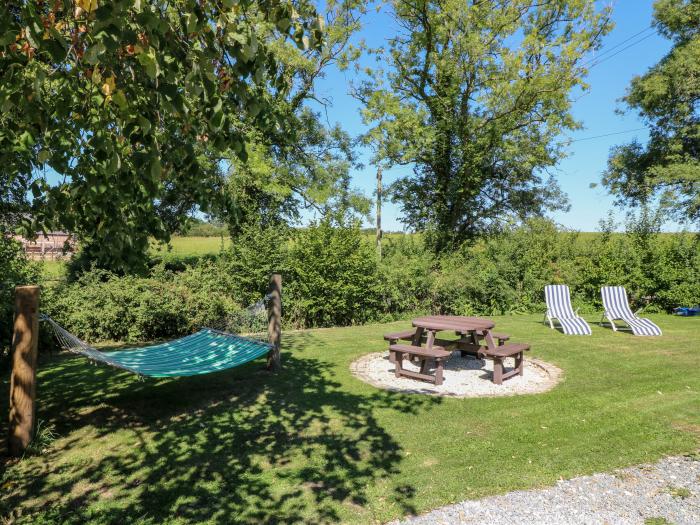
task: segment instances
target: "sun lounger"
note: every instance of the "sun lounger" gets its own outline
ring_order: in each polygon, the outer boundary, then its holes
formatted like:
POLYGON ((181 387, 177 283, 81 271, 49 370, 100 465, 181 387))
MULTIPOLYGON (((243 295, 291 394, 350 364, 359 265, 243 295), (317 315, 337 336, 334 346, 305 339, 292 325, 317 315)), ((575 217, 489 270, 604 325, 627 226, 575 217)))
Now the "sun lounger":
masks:
POLYGON ((636 313, 631 310, 625 288, 621 286, 602 286, 601 291, 602 300, 605 310, 603 316, 609 321, 613 330, 616 331, 615 320, 622 320, 630 327, 634 335, 643 336, 657 336, 662 335, 662 331, 658 326, 648 319, 638 317, 636 313))
POLYGON ((545 298, 547 306, 547 310, 545 316, 549 323, 551 328, 554 329, 553 319, 558 320, 562 331, 568 335, 591 335, 591 329, 587 322, 577 315, 573 309, 571 304, 569 288, 567 285, 547 285, 545 288, 545 298))

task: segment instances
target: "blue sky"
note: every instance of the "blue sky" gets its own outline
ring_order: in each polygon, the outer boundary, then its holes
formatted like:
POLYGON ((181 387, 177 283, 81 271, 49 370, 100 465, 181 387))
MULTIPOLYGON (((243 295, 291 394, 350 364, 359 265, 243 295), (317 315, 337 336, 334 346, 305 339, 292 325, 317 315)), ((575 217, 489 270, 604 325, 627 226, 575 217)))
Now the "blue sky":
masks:
MULTIPOLYGON (((634 113, 616 114, 615 110, 625 108, 618 100, 624 95, 630 81, 634 76, 642 74, 668 52, 671 43, 650 29, 622 44, 626 40, 650 27, 652 20, 652 0, 618 0, 614 5, 613 18, 616 27, 606 37, 600 50, 589 58, 600 56, 600 63, 591 68, 589 78, 590 92, 576 101, 572 108, 573 116, 583 123, 584 128, 570 135, 573 140, 568 149, 570 155, 553 170, 561 187, 569 196, 571 211, 550 214, 555 220, 566 227, 584 231, 593 231, 614 207, 612 198, 603 187, 590 188, 590 183, 598 183, 605 168, 610 147, 636 138, 644 142, 648 136, 646 130, 627 131, 645 127, 634 113), (598 138, 590 138, 624 131, 624 133, 598 138)), ((319 93, 332 101, 332 107, 327 109, 330 122, 337 121, 352 135, 359 135, 366 130, 359 113, 360 104, 348 94, 352 70, 344 72, 330 70, 318 84, 319 93)), ((380 45, 391 31, 391 20, 386 14, 372 12, 364 19, 364 26, 359 36, 373 46, 380 45)), ((361 157, 366 167, 353 174, 354 185, 371 196, 375 187, 376 170, 367 164, 370 152, 364 152, 361 157)), ((400 211, 392 203, 385 203, 383 210, 383 225, 385 230, 402 230, 403 226, 399 220, 400 211)), ((399 177, 410 173, 411 167, 400 167, 385 172, 385 185, 399 177)), ((679 226, 667 223, 665 230, 676 230, 679 226)), ((624 212, 618 209, 614 212, 620 219, 624 218, 624 212)), ((575 100, 580 94, 572 94, 575 100)))

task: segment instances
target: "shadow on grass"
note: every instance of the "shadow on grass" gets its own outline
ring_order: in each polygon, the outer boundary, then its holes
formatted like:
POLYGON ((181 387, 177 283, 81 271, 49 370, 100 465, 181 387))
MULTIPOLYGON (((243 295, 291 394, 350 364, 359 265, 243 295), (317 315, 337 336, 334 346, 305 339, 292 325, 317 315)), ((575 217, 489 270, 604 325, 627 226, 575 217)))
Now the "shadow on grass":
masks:
MULTIPOLYGON (((82 358, 62 355, 47 360, 40 378, 39 417, 54 425, 58 434, 67 437, 45 458, 36 461, 46 468, 10 466, 22 479, 14 479, 14 488, 1 496, 0 516, 19 506, 45 522, 156 523, 172 521, 221 523, 242 522, 331 522, 343 519, 342 513, 365 512, 368 490, 376 482, 398 472, 402 457, 402 446, 379 425, 374 411, 388 409, 416 415, 442 400, 380 391, 360 395, 343 389, 334 378, 334 365, 319 359, 305 358, 300 350, 319 343, 302 333, 288 340, 296 354, 283 353, 284 369, 276 375, 260 370, 260 362, 219 374, 171 380, 137 381, 134 376, 107 368, 95 368, 82 358)), ((395 486, 392 503, 406 513, 413 512, 414 486, 395 486)))

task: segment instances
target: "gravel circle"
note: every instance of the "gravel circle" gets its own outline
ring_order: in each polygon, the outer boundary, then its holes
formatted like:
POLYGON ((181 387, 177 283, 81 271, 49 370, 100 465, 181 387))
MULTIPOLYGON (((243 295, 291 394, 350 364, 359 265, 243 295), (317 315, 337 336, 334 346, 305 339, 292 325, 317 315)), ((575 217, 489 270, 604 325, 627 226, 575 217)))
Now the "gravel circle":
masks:
POLYGON ((595 474, 558 482, 553 488, 512 492, 505 495, 466 501, 438 509, 423 515, 391 523, 395 525, 479 524, 498 525, 628 525, 659 524, 696 525, 700 523, 700 461, 689 457, 667 457, 654 464, 647 464, 618 470, 611 474, 595 474))
MULTIPOLYGON (((456 350, 444 365, 444 383, 439 386, 426 382, 405 377, 395 377, 395 365, 389 361, 388 352, 367 354, 350 364, 351 373, 361 380, 379 388, 406 393, 416 393, 460 398, 506 396, 541 393, 551 389, 562 379, 562 370, 551 364, 540 360, 525 358, 524 375, 513 377, 504 381, 502 385, 497 385, 492 382, 493 362, 489 360, 477 359, 473 357, 461 357, 460 352, 456 350)), ((404 369, 418 371, 419 367, 404 360, 404 369)), ((506 372, 514 365, 512 359, 507 359, 506 372)))

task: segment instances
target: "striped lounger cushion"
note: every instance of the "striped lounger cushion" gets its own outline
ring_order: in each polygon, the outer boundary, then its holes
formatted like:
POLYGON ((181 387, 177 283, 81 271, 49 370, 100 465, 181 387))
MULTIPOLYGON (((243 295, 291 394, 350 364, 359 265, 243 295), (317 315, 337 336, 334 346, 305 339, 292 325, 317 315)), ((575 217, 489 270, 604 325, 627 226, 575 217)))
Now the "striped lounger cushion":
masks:
POLYGON ((621 320, 627 323, 631 329, 634 335, 643 336, 657 336, 662 335, 662 331, 658 326, 648 319, 638 317, 631 309, 628 302, 627 294, 624 287, 620 286, 602 286, 601 291, 602 300, 605 310, 605 315, 612 324, 615 319, 621 320))
POLYGON ((545 288, 545 298, 548 310, 547 315, 549 318, 558 320, 564 333, 568 335, 591 335, 591 330, 589 324, 575 313, 571 304, 569 288, 567 285, 547 285, 545 288))

